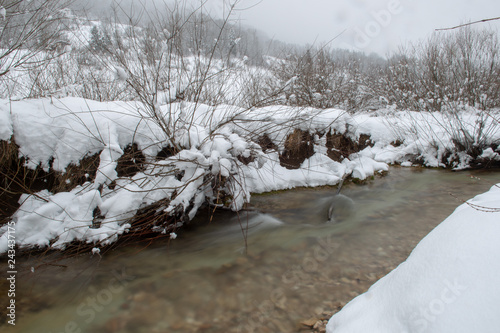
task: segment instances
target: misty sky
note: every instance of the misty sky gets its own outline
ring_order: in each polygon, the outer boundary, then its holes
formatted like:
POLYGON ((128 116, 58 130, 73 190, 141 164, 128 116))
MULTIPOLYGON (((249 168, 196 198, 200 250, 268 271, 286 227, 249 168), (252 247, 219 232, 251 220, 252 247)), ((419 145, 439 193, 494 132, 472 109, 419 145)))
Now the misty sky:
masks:
MULTIPOLYGON (((416 41, 428 38, 436 28, 451 27, 465 22, 500 16, 500 1, 496 0, 328 0, 89 0, 84 2, 93 8, 104 9, 111 6, 111 2, 145 4, 149 6, 155 2, 159 3, 176 1, 189 6, 195 6, 205 2, 205 9, 220 17, 229 2, 238 1, 238 11, 232 16, 235 20, 240 19, 243 24, 252 26, 265 33, 270 37, 286 42, 300 44, 320 44, 330 41, 340 34, 338 38, 331 42, 330 46, 362 51, 368 53, 375 52, 383 56, 407 41, 416 41)), ((500 31, 500 20, 490 23, 481 23, 476 27, 488 27, 500 31)))
MULTIPOLYGON (((385 55, 407 41, 415 41, 428 37, 436 28, 449 27, 465 22, 500 16, 500 1, 496 0, 339 0, 260 0, 241 0, 237 8, 254 7, 240 11, 236 14, 243 22, 256 28, 279 40, 292 43, 309 44, 326 42, 341 34, 331 45, 335 47, 340 47, 385 55)), ((223 0, 209 0, 208 6, 215 11, 221 11, 223 0)), ((492 23, 481 23, 481 27, 490 27, 496 30, 500 29, 500 20, 492 23)))

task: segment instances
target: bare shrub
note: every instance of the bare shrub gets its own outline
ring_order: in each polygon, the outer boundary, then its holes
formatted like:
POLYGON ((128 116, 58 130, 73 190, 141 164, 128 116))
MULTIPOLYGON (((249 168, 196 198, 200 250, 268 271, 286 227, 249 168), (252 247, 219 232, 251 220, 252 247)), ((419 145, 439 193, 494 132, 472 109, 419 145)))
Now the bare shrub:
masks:
POLYGON ((480 110, 473 110, 450 106, 443 112, 447 121, 443 122, 442 126, 450 135, 457 151, 467 153, 473 160, 478 159, 486 148, 490 147, 497 148, 499 144, 499 140, 493 141, 492 139, 500 129, 498 121, 493 117, 491 113, 480 110), (468 114, 473 114, 473 117, 468 116, 468 114))
POLYGON ((317 48, 309 48, 303 52, 297 51, 291 53, 283 59, 275 59, 271 65, 271 70, 275 78, 274 91, 281 91, 282 98, 278 101, 288 105, 299 106, 310 106, 318 108, 327 108, 336 107, 343 108, 350 112, 362 110, 368 107, 373 96, 367 74, 372 65, 370 58, 358 53, 339 50, 332 50, 324 46, 317 48))
POLYGON ((394 103, 401 108, 418 110, 441 111, 451 102, 484 110, 500 106, 500 62, 498 37, 495 32, 487 30, 475 30, 469 26, 452 32, 434 34, 428 41, 403 48, 389 60, 385 78, 382 83, 382 89, 387 89, 384 95, 390 104, 394 103))
POLYGON ((0 2, 0 8, 4 9, 5 13, 5 17, 0 17, 0 43, 3 47, 0 51, 0 77, 7 75, 11 70, 37 66, 41 66, 52 57, 50 54, 40 58, 40 54, 46 51, 57 49, 59 44, 64 43, 61 37, 61 31, 68 14, 66 6, 70 1, 60 0, 35 0, 31 1, 15 0, 4 0, 0 2))

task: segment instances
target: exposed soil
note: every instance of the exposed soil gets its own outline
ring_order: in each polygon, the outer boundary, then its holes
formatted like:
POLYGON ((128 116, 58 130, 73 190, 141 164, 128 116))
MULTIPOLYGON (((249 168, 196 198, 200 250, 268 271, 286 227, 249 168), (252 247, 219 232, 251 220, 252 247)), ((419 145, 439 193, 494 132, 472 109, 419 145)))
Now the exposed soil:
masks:
POLYGON ((295 129, 291 134, 289 134, 284 143, 284 149, 280 156, 280 165, 288 169, 298 169, 304 161, 314 155, 314 136, 308 132, 299 129, 295 129))

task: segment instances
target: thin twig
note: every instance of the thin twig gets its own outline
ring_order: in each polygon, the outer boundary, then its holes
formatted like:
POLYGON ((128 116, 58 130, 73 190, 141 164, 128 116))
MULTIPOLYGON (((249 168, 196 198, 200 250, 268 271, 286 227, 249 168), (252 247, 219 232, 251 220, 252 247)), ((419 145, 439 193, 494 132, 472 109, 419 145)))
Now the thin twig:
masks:
POLYGON ((452 27, 447 28, 443 28, 435 29, 435 31, 443 31, 456 29, 467 26, 479 23, 487 22, 496 20, 500 20, 500 17, 496 17, 494 18, 484 19, 477 21, 467 23, 452 27))

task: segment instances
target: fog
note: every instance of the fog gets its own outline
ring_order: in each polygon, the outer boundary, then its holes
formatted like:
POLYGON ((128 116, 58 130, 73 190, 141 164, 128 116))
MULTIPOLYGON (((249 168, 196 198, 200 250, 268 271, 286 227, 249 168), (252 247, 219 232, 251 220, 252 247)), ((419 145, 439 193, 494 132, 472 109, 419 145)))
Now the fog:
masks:
MULTIPOLYGON (((255 26, 278 39, 289 42, 306 44, 328 42, 340 34, 338 38, 333 41, 331 45, 368 52, 376 52, 382 55, 394 50, 402 43, 426 38, 437 28, 450 27, 465 22, 500 16, 500 2, 493 0, 422 0, 416 1, 398 0, 263 0, 259 5, 240 13, 241 18, 249 24, 255 26)), ((489 24, 480 24, 497 30, 500 26, 499 21, 489 24)))
MULTIPOLYGON (((242 24, 252 26, 266 33, 269 37, 285 42, 305 45, 320 44, 331 42, 331 46, 385 55, 390 52, 396 50, 399 45, 412 41, 422 40, 428 37, 438 28, 451 27, 466 22, 500 16, 500 2, 493 0, 424 0, 417 1, 399 0, 238 0, 232 15, 233 20, 239 20, 242 24)), ((110 8, 112 3, 119 3, 125 8, 129 8, 132 3, 136 6, 141 3, 150 8, 173 2, 169 0, 145 0, 141 1, 121 0, 84 1, 91 10, 102 12, 110 8)), ((205 0, 203 10, 220 17, 227 14, 228 0, 205 0)), ((500 29, 500 20, 489 23, 482 23, 478 26, 491 28, 496 30, 500 29)), ((202 1, 198 0, 177 1, 183 6, 199 6, 202 1)))

